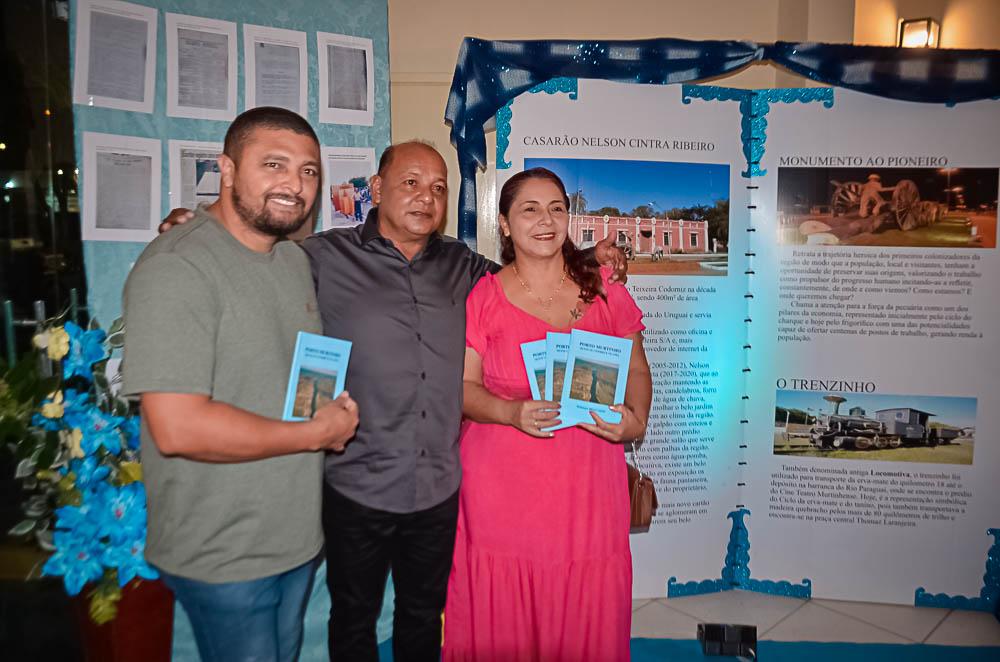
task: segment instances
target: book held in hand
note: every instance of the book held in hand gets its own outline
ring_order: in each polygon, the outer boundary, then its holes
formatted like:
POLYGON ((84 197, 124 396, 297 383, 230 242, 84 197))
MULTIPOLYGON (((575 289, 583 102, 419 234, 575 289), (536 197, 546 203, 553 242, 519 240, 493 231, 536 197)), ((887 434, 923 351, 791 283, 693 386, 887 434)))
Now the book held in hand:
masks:
POLYGON ((331 402, 343 391, 352 342, 299 331, 290 373, 283 414, 283 421, 302 421, 310 419, 317 410, 331 402))
POLYGON ((547 349, 544 399, 552 401, 558 399, 562 391, 566 364, 566 360, 570 342, 570 334, 565 333, 547 332, 546 337, 547 349))
POLYGON ((584 422, 593 423, 592 410, 604 421, 614 424, 621 422, 621 415, 609 408, 624 401, 633 340, 573 329, 570 335, 570 341, 560 402, 563 425, 584 422))
POLYGON ((590 411, 594 411, 604 420, 611 423, 619 423, 622 415, 611 410, 610 406, 624 401, 632 347, 632 340, 574 329, 570 334, 549 332, 545 339, 521 344, 521 351, 533 399, 558 400, 560 404, 560 423, 544 431, 553 431, 573 426, 580 422, 593 423, 590 411))
POLYGON ((547 345, 547 340, 540 340, 521 344, 521 351, 533 400, 541 400, 545 390, 547 345))

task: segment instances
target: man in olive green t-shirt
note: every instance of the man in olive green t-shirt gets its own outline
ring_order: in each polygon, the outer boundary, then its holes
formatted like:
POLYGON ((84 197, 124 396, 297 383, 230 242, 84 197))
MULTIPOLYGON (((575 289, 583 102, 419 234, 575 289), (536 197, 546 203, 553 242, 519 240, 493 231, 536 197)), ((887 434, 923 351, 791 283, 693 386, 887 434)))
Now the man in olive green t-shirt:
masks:
POLYGON ((295 660, 301 643, 303 614, 316 558, 323 544, 320 518, 323 450, 342 450, 357 428, 357 407, 346 391, 304 423, 280 421, 297 332, 322 333, 307 255, 291 241, 281 241, 311 217, 321 183, 319 142, 307 121, 287 110, 260 107, 242 114, 230 126, 220 158, 221 197, 182 228, 158 237, 143 251, 127 281, 123 298, 127 330, 123 365, 125 394, 141 394, 143 464, 148 506, 147 560, 157 567, 189 615, 202 660, 257 659, 295 660))

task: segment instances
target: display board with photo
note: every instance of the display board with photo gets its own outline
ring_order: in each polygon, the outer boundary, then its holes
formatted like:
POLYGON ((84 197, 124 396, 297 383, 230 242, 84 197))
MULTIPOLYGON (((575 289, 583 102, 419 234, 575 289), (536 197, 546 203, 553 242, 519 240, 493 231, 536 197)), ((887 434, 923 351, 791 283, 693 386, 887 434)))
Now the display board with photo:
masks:
POLYGON ((996 248, 998 168, 909 168, 779 167, 777 216, 778 240, 787 245, 887 246, 925 248, 996 248))
POLYGON ((218 198, 221 184, 221 172, 217 160, 223 149, 223 143, 170 140, 168 144, 169 161, 170 207, 192 209, 201 204, 210 204, 218 198))
MULTIPOLYGON (((545 167, 563 179, 569 199, 569 238, 582 247, 612 235, 629 259, 628 289, 643 313, 643 345, 653 376, 653 397, 643 449, 661 503, 648 532, 631 535, 635 598, 691 594, 715 585, 735 518, 745 521, 753 548, 752 579, 795 596, 913 604, 920 592, 978 596, 1000 494, 993 488, 1000 448, 987 442, 998 430, 984 413, 1000 408, 1000 358, 990 349, 1000 331, 1000 308, 989 284, 1000 278, 996 238, 1000 135, 994 130, 1000 107, 997 100, 947 106, 888 100, 835 88, 769 96, 765 126, 744 118, 739 101, 771 93, 685 86, 648 86, 577 79, 573 92, 524 93, 498 118, 497 187, 522 168, 545 167), (866 549, 863 565, 842 550, 866 549)), ((566 376, 575 398, 601 401, 601 366, 586 366, 566 376)))
POLYGON ((774 453, 794 458, 802 457, 874 461, 972 465, 974 455, 977 401, 973 398, 895 394, 778 390, 776 395, 774 453))
POLYGON ((728 164, 608 159, 561 159, 525 158, 524 169, 543 167, 556 173, 564 183, 570 199, 570 236, 579 247, 587 248, 611 234, 629 259, 629 273, 635 275, 683 275, 726 276, 728 272, 729 202, 730 173, 728 164))
POLYGON ((375 174, 375 149, 365 148, 333 147, 323 147, 322 152, 324 176, 323 187, 321 230, 337 227, 353 226, 364 222, 373 206, 369 182, 371 176, 375 174))

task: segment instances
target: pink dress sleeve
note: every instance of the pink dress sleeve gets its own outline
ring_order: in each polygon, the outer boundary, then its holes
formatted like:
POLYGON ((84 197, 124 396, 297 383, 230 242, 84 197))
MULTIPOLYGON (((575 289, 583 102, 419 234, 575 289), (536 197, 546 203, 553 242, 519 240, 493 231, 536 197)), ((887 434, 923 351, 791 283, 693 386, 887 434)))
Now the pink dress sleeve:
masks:
POLYGON ((611 316, 614 335, 622 337, 641 331, 646 328, 642 322, 643 313, 634 301, 625 286, 618 283, 609 284, 608 279, 612 272, 608 267, 601 267, 600 272, 607 296, 607 303, 611 316))
POLYGON ((484 324, 484 311, 490 295, 493 278, 493 274, 487 274, 479 280, 470 293, 466 301, 466 346, 472 348, 482 357, 486 352, 487 342, 484 324))

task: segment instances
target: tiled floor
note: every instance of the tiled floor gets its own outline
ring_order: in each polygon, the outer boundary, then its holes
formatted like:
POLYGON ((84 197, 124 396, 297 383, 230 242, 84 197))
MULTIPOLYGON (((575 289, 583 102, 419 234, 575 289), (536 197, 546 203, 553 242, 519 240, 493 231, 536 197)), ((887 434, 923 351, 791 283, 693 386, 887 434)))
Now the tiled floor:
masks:
POLYGON ((1000 623, 991 613, 819 599, 805 600, 737 590, 696 596, 633 601, 632 636, 648 638, 695 639, 698 622, 756 624, 758 640, 910 644, 915 643, 963 646, 1000 646, 1000 623))

